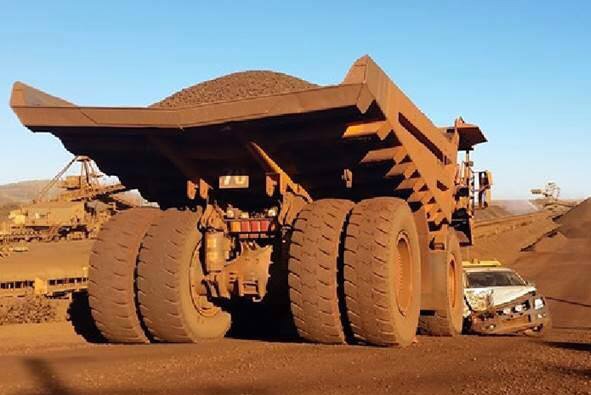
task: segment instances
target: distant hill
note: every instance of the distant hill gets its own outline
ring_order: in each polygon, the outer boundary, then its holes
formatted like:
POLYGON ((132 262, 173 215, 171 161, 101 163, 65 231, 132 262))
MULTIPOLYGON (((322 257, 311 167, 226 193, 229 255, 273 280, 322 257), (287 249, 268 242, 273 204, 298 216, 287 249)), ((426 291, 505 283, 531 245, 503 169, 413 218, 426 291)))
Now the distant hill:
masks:
POLYGON ((0 220, 5 219, 10 211, 15 209, 25 203, 32 201, 49 181, 47 180, 34 180, 30 181, 24 181, 10 184, 0 185, 0 220))
POLYGON ((24 181, 10 184, 0 185, 0 206, 9 203, 22 203, 30 201, 35 198, 44 186, 48 184, 49 180, 34 180, 30 181, 24 181))

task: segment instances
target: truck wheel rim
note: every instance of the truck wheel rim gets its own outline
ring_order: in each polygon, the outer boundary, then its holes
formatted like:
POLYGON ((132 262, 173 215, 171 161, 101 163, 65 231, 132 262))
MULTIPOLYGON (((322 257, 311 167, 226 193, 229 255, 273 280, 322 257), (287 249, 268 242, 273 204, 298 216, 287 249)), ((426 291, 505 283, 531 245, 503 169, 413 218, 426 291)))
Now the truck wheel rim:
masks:
POLYGON ((221 309, 210 301, 207 295, 201 294, 202 285, 204 278, 203 272, 199 256, 199 246, 193 254, 189 270, 190 272, 189 279, 190 283, 189 285, 191 292, 191 298, 195 308, 201 316, 208 317, 214 317, 221 309))
POLYGON ((408 236, 402 231, 398 236, 396 244, 397 259, 395 271, 397 275, 396 278, 396 300, 398 309, 402 315, 406 315, 406 314, 411 303, 412 287, 412 256, 408 236))
POLYGON ((455 257, 451 254, 447 267, 447 287, 449 303, 451 308, 455 308, 456 302, 456 296, 457 291, 456 282, 456 273, 457 267, 455 257))

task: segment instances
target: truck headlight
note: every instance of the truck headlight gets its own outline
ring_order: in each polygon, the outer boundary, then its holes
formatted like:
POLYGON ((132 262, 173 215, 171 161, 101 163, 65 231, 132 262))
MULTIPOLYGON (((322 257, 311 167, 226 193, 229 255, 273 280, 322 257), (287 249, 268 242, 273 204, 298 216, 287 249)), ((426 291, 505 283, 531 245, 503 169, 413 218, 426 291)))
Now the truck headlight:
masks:
POLYGON ((534 309, 539 309, 543 308, 545 304, 544 305, 544 300, 541 298, 536 298, 534 301, 534 309))

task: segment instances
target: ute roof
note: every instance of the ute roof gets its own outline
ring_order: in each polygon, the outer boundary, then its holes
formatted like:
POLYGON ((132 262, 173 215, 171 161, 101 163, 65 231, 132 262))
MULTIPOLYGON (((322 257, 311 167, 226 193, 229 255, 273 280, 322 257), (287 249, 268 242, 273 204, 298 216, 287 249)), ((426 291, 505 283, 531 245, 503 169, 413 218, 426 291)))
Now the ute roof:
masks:
POLYGON ((514 270, 506 267, 490 267, 484 266, 482 267, 470 267, 464 268, 464 271, 469 272, 467 273, 474 272, 499 272, 506 271, 515 272, 514 270))

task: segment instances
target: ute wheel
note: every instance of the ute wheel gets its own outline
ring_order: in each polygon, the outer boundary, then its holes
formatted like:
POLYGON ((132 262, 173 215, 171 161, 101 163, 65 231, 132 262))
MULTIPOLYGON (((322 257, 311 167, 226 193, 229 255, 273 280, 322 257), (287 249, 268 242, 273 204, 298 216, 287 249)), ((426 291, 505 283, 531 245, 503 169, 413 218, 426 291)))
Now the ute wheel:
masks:
POLYGON ((230 328, 231 321, 230 314, 211 302, 206 296, 200 296, 192 285, 199 285, 203 276, 203 269, 200 258, 202 233, 196 228, 202 211, 193 212, 188 210, 168 209, 163 214, 159 222, 151 226, 147 233, 140 252, 138 271, 138 298, 143 321, 155 340, 170 342, 195 342, 202 339, 223 337, 230 328))
POLYGON ((122 343, 146 343, 150 341, 143 327, 138 312, 135 288, 136 264, 138 254, 142 240, 150 225, 156 221, 161 212, 157 209, 145 208, 133 208, 118 214, 103 226, 92 248, 89 264, 89 279, 88 290, 91 313, 98 329, 108 341, 122 343))
POLYGON ((354 205, 351 201, 343 200, 327 199, 314 202, 306 206, 299 214, 295 222, 289 247, 288 276, 290 304, 293 317, 299 335, 306 340, 320 343, 333 344, 345 343, 345 334, 342 322, 339 295, 342 291, 339 287, 339 277, 342 277, 342 244, 344 225, 350 211, 354 205))
POLYGON ((462 261, 462 257, 459 242, 454 230, 450 230, 447 241, 446 268, 445 284, 438 284, 446 289, 447 301, 444 309, 434 311, 432 315, 422 315, 419 320, 419 326, 422 332, 435 336, 455 336, 461 334, 463 328, 464 292, 462 261))
POLYGON ((524 335, 530 337, 537 337, 539 338, 544 337, 547 335, 551 328, 551 324, 552 323, 548 322, 545 324, 541 324, 533 328, 528 329, 524 331, 523 332, 524 335))
POLYGON ((348 320, 355 339, 361 342, 382 346, 406 346, 412 343, 416 333, 420 307, 421 278, 420 265, 420 245, 414 217, 407 203, 398 198, 375 198, 360 202, 352 211, 346 231, 344 262, 344 290, 348 320))

